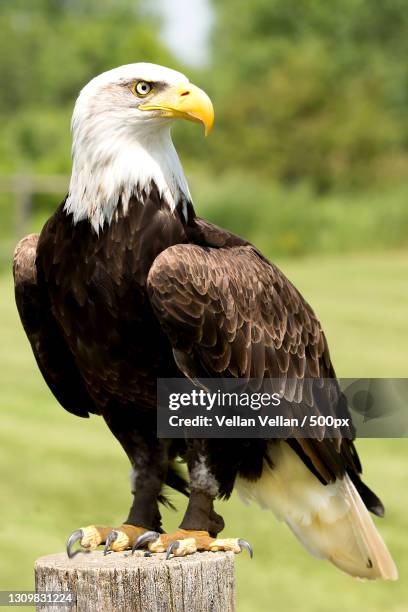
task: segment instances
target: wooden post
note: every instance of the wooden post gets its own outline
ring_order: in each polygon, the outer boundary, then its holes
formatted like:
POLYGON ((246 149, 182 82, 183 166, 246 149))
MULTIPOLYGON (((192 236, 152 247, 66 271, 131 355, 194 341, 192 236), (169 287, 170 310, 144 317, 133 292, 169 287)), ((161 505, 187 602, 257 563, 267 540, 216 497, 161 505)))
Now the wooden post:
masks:
POLYGON ((184 557, 173 557, 166 561, 164 554, 155 554, 146 558, 143 552, 137 550, 132 557, 127 553, 113 553, 104 557, 102 551, 77 554, 73 559, 68 559, 64 552, 39 558, 35 564, 36 592, 53 592, 72 591, 77 603, 70 606, 61 605, 37 604, 37 612, 84 612, 233 612, 235 608, 234 554, 222 552, 202 552, 184 557))

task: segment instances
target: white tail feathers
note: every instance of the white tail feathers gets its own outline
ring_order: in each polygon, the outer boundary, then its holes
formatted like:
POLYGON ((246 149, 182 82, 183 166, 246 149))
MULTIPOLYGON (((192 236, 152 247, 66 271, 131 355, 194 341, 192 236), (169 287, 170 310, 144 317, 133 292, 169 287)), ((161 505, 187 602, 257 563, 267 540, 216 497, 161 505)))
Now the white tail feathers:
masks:
POLYGON ((285 521, 307 550, 316 557, 327 559, 344 571, 355 577, 374 579, 396 580, 398 576, 395 564, 351 479, 346 475, 343 479, 326 486, 320 483, 295 453, 285 442, 271 444, 269 454, 274 468, 265 463, 262 475, 259 480, 252 482, 239 478, 236 486, 241 497, 246 501, 253 499, 259 503, 261 507, 272 510, 279 520, 285 521))

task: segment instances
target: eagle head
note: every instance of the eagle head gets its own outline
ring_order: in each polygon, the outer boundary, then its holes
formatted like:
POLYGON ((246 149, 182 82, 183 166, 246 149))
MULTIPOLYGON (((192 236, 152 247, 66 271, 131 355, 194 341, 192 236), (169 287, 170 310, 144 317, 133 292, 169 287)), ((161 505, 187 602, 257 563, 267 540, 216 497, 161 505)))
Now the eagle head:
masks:
POLYGON ((72 214, 74 223, 87 218, 97 231, 110 222, 120 202, 125 212, 131 197, 136 194, 141 201, 154 185, 172 210, 181 202, 192 201, 180 162, 171 140, 170 127, 175 119, 181 118, 203 124, 206 134, 211 130, 214 120, 214 111, 211 101, 205 92, 189 82, 186 76, 174 70, 150 63, 135 63, 116 68, 95 77, 82 89, 76 102, 72 120, 72 151, 73 165, 69 191, 65 206, 66 211, 72 214))

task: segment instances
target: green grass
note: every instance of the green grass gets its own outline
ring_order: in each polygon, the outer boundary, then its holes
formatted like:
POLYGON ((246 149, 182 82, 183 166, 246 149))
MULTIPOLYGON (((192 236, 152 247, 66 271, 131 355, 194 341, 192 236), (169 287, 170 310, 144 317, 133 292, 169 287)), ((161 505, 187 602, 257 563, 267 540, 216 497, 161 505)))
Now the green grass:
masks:
MULTIPOLYGON (((18 320, 13 301, 11 280, 2 276, 0 280, 0 407, 1 414, 0 457, 1 504, 0 515, 0 589, 29 589, 33 587, 33 563, 38 556, 62 550, 67 535, 75 528, 88 523, 117 524, 125 518, 130 501, 127 458, 99 417, 83 420, 70 415, 60 408, 43 383, 18 320)), ((226 521, 226 535, 245 537, 254 545, 255 555, 251 562, 245 554, 237 559, 238 609, 242 612, 296 611, 309 612, 334 612, 340 609, 358 612, 362 610, 396 612, 408 610, 408 546, 406 534, 406 510, 408 499, 406 459, 408 447, 407 440, 363 440, 359 444, 367 482, 380 493, 387 507, 387 515, 379 526, 399 566, 400 580, 396 583, 366 583, 349 578, 329 564, 315 560, 306 554, 284 525, 277 523, 272 515, 255 507, 245 507, 235 498, 218 506, 226 521)), ((374 256, 324 257, 280 263, 282 268, 314 306, 326 329, 338 375, 345 376, 407 376, 408 253, 394 252, 374 256)), ((180 510, 176 513, 164 511, 165 527, 171 530, 179 521, 186 501, 174 497, 180 510)))

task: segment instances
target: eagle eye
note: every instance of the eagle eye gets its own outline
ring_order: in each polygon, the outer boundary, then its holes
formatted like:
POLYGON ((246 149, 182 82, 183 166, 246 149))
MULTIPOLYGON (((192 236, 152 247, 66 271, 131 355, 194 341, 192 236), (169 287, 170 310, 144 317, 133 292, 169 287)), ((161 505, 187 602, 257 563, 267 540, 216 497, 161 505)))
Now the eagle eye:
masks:
POLYGON ((152 89, 152 85, 149 83, 145 81, 139 81, 132 86, 132 90, 137 96, 142 97, 146 96, 150 93, 152 89))

